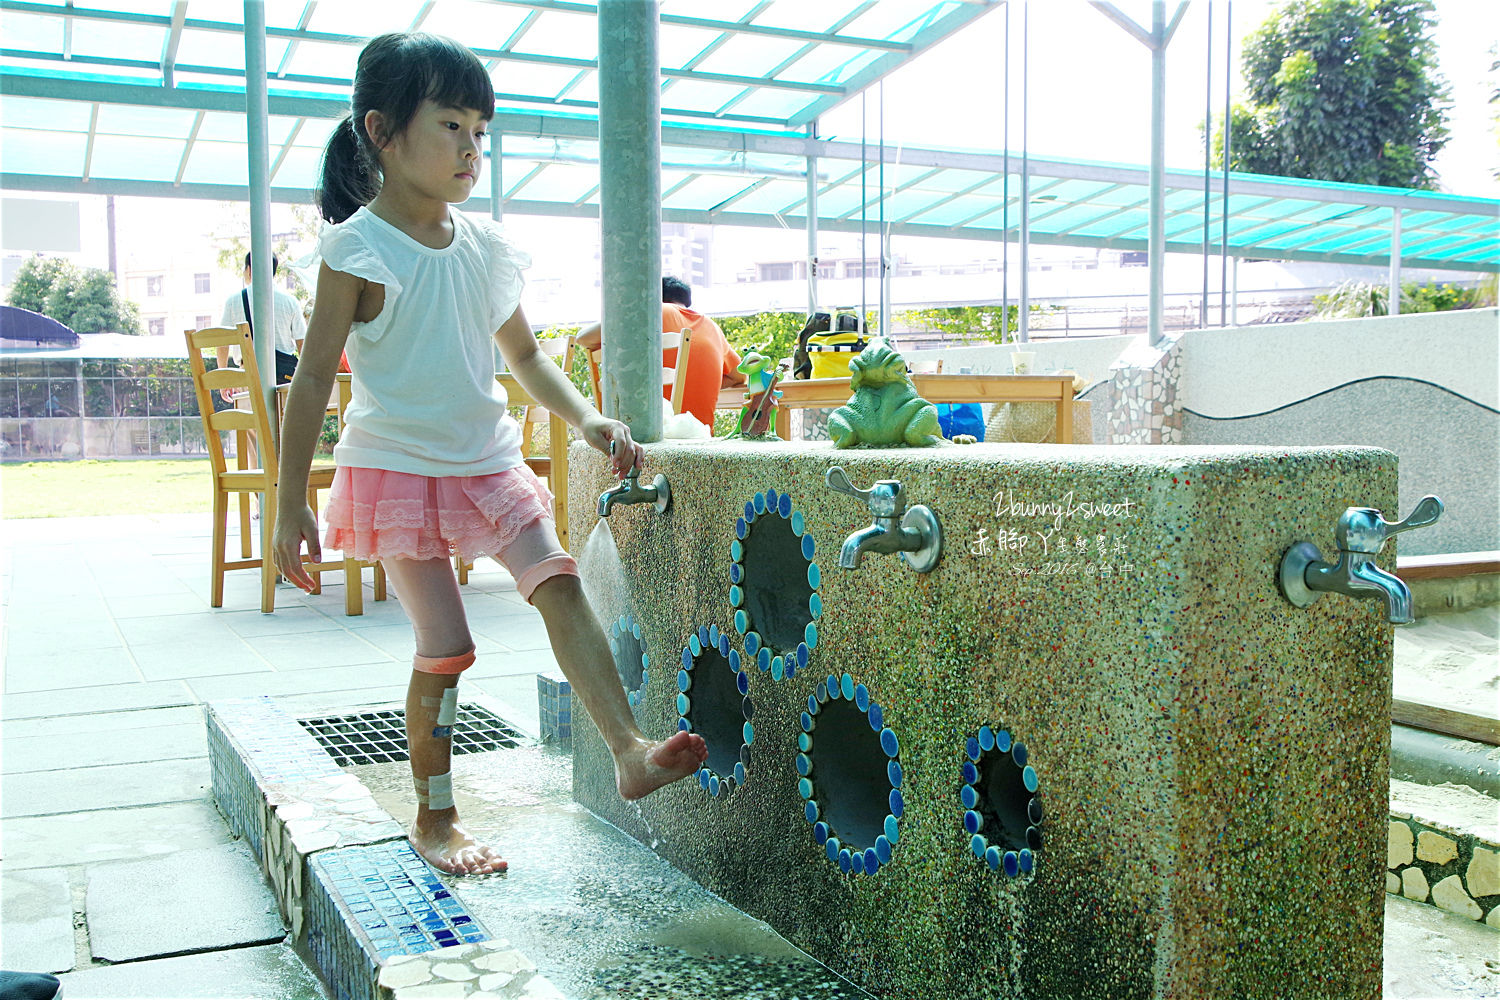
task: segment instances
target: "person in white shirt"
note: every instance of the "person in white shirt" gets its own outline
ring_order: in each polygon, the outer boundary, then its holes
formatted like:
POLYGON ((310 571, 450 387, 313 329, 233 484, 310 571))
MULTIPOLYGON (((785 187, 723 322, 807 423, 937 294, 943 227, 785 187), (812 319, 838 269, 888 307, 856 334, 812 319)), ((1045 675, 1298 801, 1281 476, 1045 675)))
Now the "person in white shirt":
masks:
MULTIPOLYGON (((300 354, 306 333, 306 327, 301 306, 295 298, 283 289, 273 287, 273 326, 275 341, 277 384, 290 382, 297 358, 300 354)), ((221 326, 233 328, 242 323, 253 324, 247 309, 252 278, 252 256, 247 252, 243 272, 243 289, 226 298, 220 321, 221 326)), ((230 364, 237 366, 241 363, 238 350, 233 348, 219 348, 217 354, 220 368, 230 364)), ((273 253, 272 260, 273 279, 279 270, 279 261, 273 253)), ((221 393, 226 402, 231 401, 229 395, 221 393)))
POLYGON ((273 537, 276 563, 290 583, 311 590, 301 552, 318 559, 324 546, 361 560, 380 559, 413 626, 415 646, 405 717, 417 806, 409 841, 430 864, 450 874, 485 874, 506 869, 507 861, 459 824, 450 766, 459 674, 475 662, 475 648, 449 554, 493 556, 509 568, 520 594, 542 613, 557 661, 612 752, 619 794, 630 801, 699 771, 709 753, 701 735, 681 730, 661 741, 648 739, 635 720, 609 647, 583 591, 576 562, 557 541, 549 493, 526 466, 506 393, 496 380, 492 349, 497 346, 520 385, 540 404, 572 426, 623 475, 645 458, 625 424, 599 414, 540 348, 519 304, 527 257, 486 221, 449 209, 469 198, 480 173, 485 132, 494 112, 494 85, 475 53, 450 40, 419 32, 375 37, 359 55, 351 99, 352 113, 336 126, 328 143, 317 203, 324 218, 315 310, 285 413, 273 537), (352 371, 352 398, 334 455, 337 466, 320 546, 317 519, 306 503, 307 476, 326 400, 345 347, 352 371))

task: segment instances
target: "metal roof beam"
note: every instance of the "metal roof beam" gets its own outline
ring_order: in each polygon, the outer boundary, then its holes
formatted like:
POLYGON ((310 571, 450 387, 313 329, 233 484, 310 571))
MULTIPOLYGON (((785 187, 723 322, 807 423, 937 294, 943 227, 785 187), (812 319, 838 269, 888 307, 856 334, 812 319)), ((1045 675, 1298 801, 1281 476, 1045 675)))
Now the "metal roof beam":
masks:
POLYGON ((96 102, 92 105, 83 167, 81 173, 81 180, 85 183, 89 182, 92 165, 92 160, 97 132, 100 104, 96 102))
POLYGON ((293 147, 296 139, 306 122, 306 118, 298 118, 294 124, 287 138, 276 155, 268 173, 269 182, 274 183, 275 178, 283 162, 293 147))
MULTIPOLYGON (((732 36, 731 32, 723 31, 681 67, 687 70, 693 70, 709 56, 720 48, 730 40, 732 36)), ((771 0, 762 0, 735 24, 741 28, 752 19, 771 6, 771 0)), ((665 93, 680 77, 674 77, 663 81, 661 85, 661 92, 665 93)))
MULTIPOLYGON (((287 74, 290 63, 297 49, 299 41, 294 39, 289 42, 276 72, 277 78, 284 78, 287 74)), ((305 31, 317 6, 318 0, 307 0, 298 21, 298 31, 305 31)))
MULTIPOLYGON (((993 205, 979 213, 963 220, 950 228, 962 228, 972 223, 1002 210, 1006 205, 993 205)), ((1034 189, 1029 196, 1031 201, 1036 201, 1039 195, 1065 182, 1066 179, 1055 179, 1034 189)))
POLYGON ((506 193, 504 197, 505 201, 509 202, 513 196, 533 180, 550 165, 546 162, 540 163, 530 171, 506 193))
POLYGON ((764 187, 777 178, 763 177, 742 190, 708 209, 709 219, 715 219, 729 207, 734 204, 764 187))
POLYGON ((205 111, 198 111, 191 129, 186 141, 176 174, 173 183, 174 187, 181 185, 184 174, 189 161, 190 155, 206 115, 205 111))
POLYGON ((421 7, 413 19, 407 30, 411 32, 419 31, 423 23, 429 15, 435 4, 435 0, 425 0, 421 7))
POLYGON ((174 86, 173 79, 178 48, 181 40, 187 5, 187 0, 177 0, 174 4, 167 36, 164 42, 160 65, 163 86, 170 88, 174 86))
POLYGON ((73 0, 66 0, 63 21, 63 40, 61 52, 62 58, 66 61, 71 60, 72 56, 73 24, 71 13, 74 6, 73 0))
MULTIPOLYGON (((1335 215, 1312 220, 1307 220, 1301 225, 1278 234, 1275 238, 1323 225, 1329 225, 1364 213, 1360 209, 1344 211, 1335 215)), ((1231 232, 1232 239, 1245 240, 1252 235, 1270 227, 1300 221, 1294 217, 1280 217, 1280 218, 1268 219, 1231 232)), ((1173 232, 1170 237, 1175 237, 1181 233, 1173 232)), ((1199 225, 1192 228, 1201 228, 1201 216, 1199 225)), ((1191 231, 1185 229, 1180 232, 1191 231)))
MULTIPOLYGON (((774 77, 787 69, 816 48, 815 44, 806 44, 781 62, 767 71, 763 76, 774 77)), ((835 32, 861 15, 874 5, 874 0, 867 1, 851 11, 833 25, 828 31, 835 32)), ((714 114, 714 118, 723 118, 734 107, 748 98, 751 92, 747 89, 719 107, 714 114)))

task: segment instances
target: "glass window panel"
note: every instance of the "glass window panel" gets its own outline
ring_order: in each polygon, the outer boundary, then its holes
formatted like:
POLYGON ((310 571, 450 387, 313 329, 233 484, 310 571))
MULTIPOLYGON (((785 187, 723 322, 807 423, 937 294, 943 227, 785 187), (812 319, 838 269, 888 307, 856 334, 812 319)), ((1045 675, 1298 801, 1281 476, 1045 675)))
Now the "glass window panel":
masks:
POLYGON ((9 13, 4 20, 5 48, 43 52, 60 53, 63 46, 63 18, 49 15, 25 16, 9 13))
POLYGON ((707 57, 695 68, 708 72, 761 76, 800 52, 808 43, 802 40, 759 35, 742 34, 734 36, 707 57))
POLYGON ((431 8, 420 30, 456 38, 479 48, 498 49, 513 33, 530 12, 524 7, 493 3, 475 3, 468 0, 444 0, 431 8))
POLYGON ((294 146, 286 155, 271 182, 276 187, 313 188, 320 178, 322 151, 299 146, 294 146))
POLYGON ((567 93, 567 100, 575 101, 592 106, 597 106, 599 99, 598 76, 597 72, 589 72, 567 93))
POLYGON ((522 53, 555 55, 592 60, 597 58, 598 29, 595 17, 563 12, 549 11, 542 14, 515 45, 512 50, 522 53))
POLYGON ((680 79, 663 97, 663 110, 666 114, 670 110, 714 112, 742 93, 746 89, 740 86, 680 79))
POLYGON ((897 41, 909 41, 920 32, 964 5, 958 0, 947 0, 935 4, 923 0, 917 3, 905 2, 884 2, 875 4, 840 33, 897 41))
POLYGON ((105 178, 122 178, 152 181, 173 181, 183 148, 182 140, 153 139, 99 135, 96 140, 90 176, 105 178))
POLYGON ((503 60, 492 73, 497 94, 505 94, 528 97, 542 97, 550 100, 570 82, 578 71, 574 68, 503 60))
POLYGON ((187 136, 196 116, 195 111, 179 108, 158 108, 104 103, 99 106, 98 131, 101 135, 110 135, 140 137, 187 136))
POLYGON ((6 379, 0 381, 0 417, 15 418, 19 415, 19 404, 15 380, 6 379))
POLYGON ((759 4, 760 0, 717 0, 711 7, 706 5, 700 0, 664 0, 660 5, 661 15, 677 15, 691 17, 711 17, 715 19, 727 21, 739 21, 759 4))
POLYGON ((792 179, 779 179, 773 181, 732 205, 729 211, 757 213, 779 213, 789 206, 796 205, 792 210, 798 214, 803 213, 802 202, 805 196, 806 187, 804 182, 792 179))
MULTIPOLYGON (((76 57, 98 57, 143 60, 159 63, 166 35, 165 28, 144 25, 75 19, 73 30, 73 52, 76 57)), ((161 9, 152 13, 164 13, 161 9)))
POLYGON ((692 181, 667 198, 663 198, 663 208, 708 210, 748 188, 756 179, 752 176, 705 174, 692 181))
MULTIPOLYGON (((514 197, 524 201, 558 201, 570 203, 580 198, 598 183, 598 171, 596 167, 590 166, 551 163, 517 193, 507 193, 507 197, 514 197)), ((515 179, 519 181, 526 174, 518 174, 515 179)))
POLYGON ((770 88, 758 88, 752 95, 734 106, 729 114, 745 120, 766 119, 778 122, 785 122, 793 118, 816 99, 816 95, 803 92, 770 88))
POLYGON ((858 50, 843 46, 825 45, 817 48, 780 73, 778 79, 800 82, 811 82, 825 84, 840 84, 856 75, 880 57, 881 53, 873 50, 858 50))
MULTIPOLYGON (((265 18, 268 27, 287 28, 296 28, 311 0, 265 0, 265 18)), ((215 10, 215 19, 242 23, 243 13, 243 2, 238 3, 233 0, 214 0, 214 5, 210 9, 215 10)))
POLYGON ((22 379, 17 382, 17 392, 21 417, 33 417, 43 415, 46 409, 47 389, 47 382, 40 380, 22 379))
MULTIPOLYGON (((357 34, 370 37, 386 33, 403 31, 410 27, 421 5, 417 0, 382 0, 378 3, 371 3, 367 0, 320 0, 307 25, 311 31, 341 34, 357 34)), ((357 55, 358 46, 350 46, 357 55)))
MULTIPOLYGON (((245 65, 245 43, 242 35, 225 32, 184 30, 179 45, 177 59, 179 65, 208 66, 232 69, 242 73, 245 65)), ((268 67, 274 72, 278 67, 286 48, 287 42, 274 38, 268 38, 266 42, 268 67)))
POLYGON ((33 128, 62 131, 87 131, 91 120, 91 105, 84 102, 38 99, 23 97, 7 96, 0 104, 0 125, 22 128, 33 128))
POLYGON ((228 184, 244 185, 248 183, 248 160, 245 145, 216 142, 204 142, 200 140, 194 144, 182 177, 183 183, 228 184))
POLYGON ((662 25, 659 32, 658 43, 658 56, 660 65, 665 68, 681 68, 716 40, 722 33, 714 30, 684 27, 673 25, 662 25))
MULTIPOLYGON (((772 4, 770 8, 756 17, 754 23, 805 31, 824 33, 834 24, 840 21, 859 5, 855 0, 845 0, 837 3, 815 3, 781 2, 772 4)), ((883 0, 900 6, 907 0, 883 0)))
MULTIPOLYGON (((335 78, 352 81, 360 49, 355 45, 344 45, 321 42, 299 41, 287 62, 287 73, 325 78, 335 78)), ((321 3, 317 13, 322 14, 323 8, 321 3)), ((374 5, 373 10, 379 10, 381 5, 374 5)), ((369 29, 362 27, 362 31, 369 29)))
MULTIPOLYGON (((321 151, 325 146, 334 129, 339 126, 343 118, 308 118, 303 120, 302 128, 297 132, 294 144, 299 147, 312 147, 321 151)), ((296 119, 272 117, 271 121, 285 123, 289 133, 290 127, 295 123, 296 119)))
POLYGON ((115 388, 115 412, 122 416, 145 416, 147 412, 147 395, 144 378, 123 378, 116 381, 115 388))
POLYGON ((28 173, 77 177, 81 175, 87 146, 87 135, 70 132, 51 132, 40 130, 18 130, 3 127, 0 131, 0 169, 12 173, 28 173))

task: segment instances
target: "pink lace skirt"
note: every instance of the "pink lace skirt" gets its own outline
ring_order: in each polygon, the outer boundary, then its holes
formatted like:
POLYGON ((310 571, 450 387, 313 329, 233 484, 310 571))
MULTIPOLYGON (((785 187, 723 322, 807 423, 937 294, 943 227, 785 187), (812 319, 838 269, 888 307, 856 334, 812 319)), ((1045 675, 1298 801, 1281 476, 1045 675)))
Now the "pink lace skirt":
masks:
POLYGON ((531 523, 552 517, 552 495, 529 468, 523 465, 497 473, 477 476, 434 477, 383 470, 340 466, 336 471, 326 515, 325 546, 362 560, 405 558, 424 560, 458 554, 470 562, 480 555, 499 556, 531 523))

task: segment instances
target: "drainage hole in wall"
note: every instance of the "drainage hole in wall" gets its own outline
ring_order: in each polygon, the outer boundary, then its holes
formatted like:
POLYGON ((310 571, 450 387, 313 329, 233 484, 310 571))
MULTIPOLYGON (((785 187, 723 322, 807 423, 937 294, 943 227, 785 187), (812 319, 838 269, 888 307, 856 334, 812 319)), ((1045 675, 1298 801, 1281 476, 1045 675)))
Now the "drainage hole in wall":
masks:
POLYGON ((888 775, 888 757, 881 745, 880 734, 872 730, 867 714, 849 700, 831 700, 822 706, 816 720, 812 752, 807 755, 812 761, 812 777, 821 818, 845 848, 861 850, 872 847, 883 832, 892 787, 888 775))
POLYGON ((753 703, 742 690, 746 685, 742 679, 737 651, 729 649, 728 638, 715 630, 716 646, 693 640, 683 653, 683 668, 679 675, 679 711, 687 728, 703 737, 709 754, 700 772, 700 784, 714 796, 730 792, 746 778, 745 762, 752 737, 753 703))
POLYGON ((771 648, 784 653, 793 651, 803 642, 812 617, 809 607, 814 592, 809 580, 810 559, 805 555, 805 542, 794 532, 791 522, 784 517, 761 515, 749 526, 743 545, 743 607, 751 629, 771 648))

